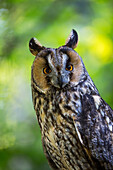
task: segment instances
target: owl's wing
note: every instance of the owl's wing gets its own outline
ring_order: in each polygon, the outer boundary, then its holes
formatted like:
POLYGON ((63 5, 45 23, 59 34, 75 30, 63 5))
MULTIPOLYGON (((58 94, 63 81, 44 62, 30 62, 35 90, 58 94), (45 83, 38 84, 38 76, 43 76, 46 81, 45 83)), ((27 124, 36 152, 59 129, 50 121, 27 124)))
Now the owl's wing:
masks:
POLYGON ((113 111, 105 101, 99 96, 93 96, 86 94, 87 95, 83 95, 81 99, 82 107, 82 111, 76 119, 74 119, 74 122, 77 133, 80 140, 85 149, 90 156, 92 160, 98 162, 101 166, 106 168, 107 169, 112 169, 113 167, 113 136, 112 131, 113 123, 112 125, 113 119, 113 111))

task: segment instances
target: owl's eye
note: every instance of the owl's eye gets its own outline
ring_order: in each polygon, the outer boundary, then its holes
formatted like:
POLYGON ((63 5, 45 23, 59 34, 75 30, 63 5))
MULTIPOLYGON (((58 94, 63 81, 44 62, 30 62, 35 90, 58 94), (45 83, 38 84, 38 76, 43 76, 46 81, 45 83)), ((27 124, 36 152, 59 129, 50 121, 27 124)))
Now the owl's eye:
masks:
POLYGON ((44 69, 43 67, 43 72, 44 74, 48 74, 51 73, 51 69, 49 67, 45 67, 44 69))
POLYGON ((70 64, 66 66, 66 70, 68 71, 72 71, 73 70, 73 66, 74 65, 70 64))

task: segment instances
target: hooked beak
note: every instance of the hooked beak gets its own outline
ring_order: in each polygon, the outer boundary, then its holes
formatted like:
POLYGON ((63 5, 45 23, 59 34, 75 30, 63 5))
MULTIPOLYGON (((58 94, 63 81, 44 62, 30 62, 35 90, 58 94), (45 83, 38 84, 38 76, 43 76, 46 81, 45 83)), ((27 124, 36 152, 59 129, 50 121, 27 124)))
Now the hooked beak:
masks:
POLYGON ((69 82, 69 78, 66 76, 61 75, 56 79, 58 80, 54 80, 52 83, 55 87, 60 88, 64 88, 69 82))
POLYGON ((67 77, 62 75, 61 76, 60 75, 58 79, 58 83, 60 87, 60 88, 64 88, 68 83, 69 81, 67 77))

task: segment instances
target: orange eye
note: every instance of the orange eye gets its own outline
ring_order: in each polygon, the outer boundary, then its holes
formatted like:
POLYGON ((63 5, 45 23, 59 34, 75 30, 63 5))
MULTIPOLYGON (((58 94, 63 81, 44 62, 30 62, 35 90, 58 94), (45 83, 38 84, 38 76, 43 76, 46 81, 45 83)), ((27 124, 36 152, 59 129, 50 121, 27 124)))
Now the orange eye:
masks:
POLYGON ((45 67, 43 70, 44 75, 45 74, 47 74, 51 73, 51 69, 49 67, 45 67))
POLYGON ((67 65, 66 70, 68 71, 72 71, 73 70, 73 66, 74 65, 71 64, 67 65))

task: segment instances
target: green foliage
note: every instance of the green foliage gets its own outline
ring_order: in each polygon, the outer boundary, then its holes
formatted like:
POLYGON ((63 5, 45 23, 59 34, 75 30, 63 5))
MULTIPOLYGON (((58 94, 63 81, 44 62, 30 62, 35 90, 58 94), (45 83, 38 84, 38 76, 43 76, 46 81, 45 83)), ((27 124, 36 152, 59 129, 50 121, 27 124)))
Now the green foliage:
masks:
POLYGON ((30 38, 35 37, 40 41, 43 46, 56 48, 61 45, 63 45, 72 28, 78 31, 79 37, 79 43, 76 50, 82 57, 88 71, 95 83, 101 95, 110 106, 113 107, 113 100, 112 96, 113 92, 113 80, 112 76, 113 72, 113 65, 112 20, 112 1, 103 0, 99 1, 87 0, 82 1, 80 0, 47 0, 49 1, 43 0, 4 0, 0 2, 0 170, 45 170, 49 169, 47 162, 44 156, 41 141, 41 136, 39 128, 33 108, 30 84, 31 65, 34 59, 30 53, 28 47, 28 45, 30 38))

